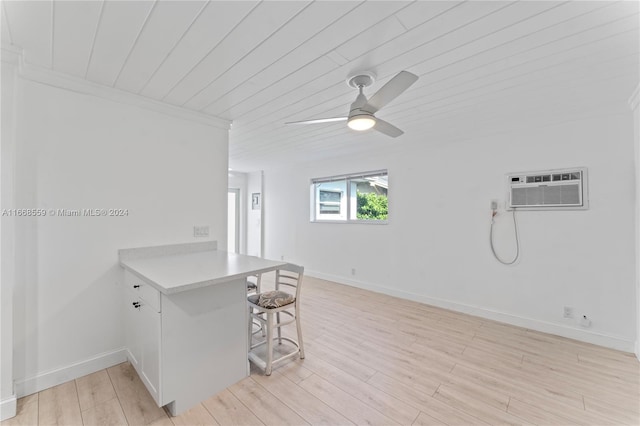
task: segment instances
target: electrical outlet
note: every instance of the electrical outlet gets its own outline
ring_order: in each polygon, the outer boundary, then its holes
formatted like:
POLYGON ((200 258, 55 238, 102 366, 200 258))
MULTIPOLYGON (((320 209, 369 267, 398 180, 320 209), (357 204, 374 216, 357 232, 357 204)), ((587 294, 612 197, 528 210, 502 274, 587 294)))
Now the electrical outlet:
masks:
POLYGON ((585 315, 584 315, 580 318, 579 322, 581 327, 587 328, 591 326, 591 320, 585 315))
POLYGON ((356 274, 356 270, 357 269, 353 268, 351 270, 351 275, 355 275, 356 274))
POLYGON ((492 200, 491 203, 491 210, 497 210, 498 208, 498 201, 496 200, 492 200))
POLYGON ((284 261, 284 255, 281 255, 281 261, 284 261))
POLYGON ((194 226, 193 229, 193 236, 196 237, 209 237, 209 228, 208 224, 203 226, 194 226))
POLYGON ((563 311, 563 317, 566 318, 573 318, 573 309, 572 307, 564 306, 563 311))

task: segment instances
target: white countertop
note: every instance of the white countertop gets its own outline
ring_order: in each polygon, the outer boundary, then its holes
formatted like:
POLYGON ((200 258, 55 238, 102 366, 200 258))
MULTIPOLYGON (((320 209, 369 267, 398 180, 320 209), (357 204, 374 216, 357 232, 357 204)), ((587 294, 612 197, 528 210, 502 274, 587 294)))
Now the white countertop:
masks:
POLYGON ((133 259, 121 259, 120 264, 126 269, 146 280, 163 294, 171 294, 226 282, 256 274, 272 271, 287 263, 280 261, 275 261, 218 250, 208 250, 189 253, 168 254, 150 257, 133 259))

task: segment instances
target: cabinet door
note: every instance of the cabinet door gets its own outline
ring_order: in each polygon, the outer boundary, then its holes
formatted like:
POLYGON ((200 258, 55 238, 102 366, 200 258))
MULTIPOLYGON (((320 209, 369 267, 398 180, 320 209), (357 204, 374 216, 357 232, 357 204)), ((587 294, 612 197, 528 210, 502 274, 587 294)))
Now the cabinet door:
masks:
POLYGON ((144 383, 158 405, 162 406, 161 400, 160 383, 160 348, 161 324, 160 313, 156 312, 155 308, 143 301, 139 309, 139 327, 138 336, 141 347, 141 368, 138 370, 144 383))
POLYGON ((141 356, 141 348, 140 340, 138 336, 139 332, 139 323, 140 313, 139 309, 135 307, 134 303, 139 303, 139 297, 125 286, 123 293, 125 330, 125 343, 128 350, 128 359, 137 371, 139 368, 141 356))

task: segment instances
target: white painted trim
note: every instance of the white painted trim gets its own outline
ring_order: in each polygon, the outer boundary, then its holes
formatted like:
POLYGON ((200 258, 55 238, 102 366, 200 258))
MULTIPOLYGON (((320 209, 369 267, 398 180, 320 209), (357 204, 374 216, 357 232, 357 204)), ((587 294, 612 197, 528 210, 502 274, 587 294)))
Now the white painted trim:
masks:
POLYGON ((260 186, 261 184, 260 195, 261 199, 260 206, 260 245, 258 257, 264 258, 265 248, 265 219, 266 215, 265 204, 265 200, 268 204, 268 199, 265 199, 265 187, 266 189, 265 180, 265 174, 263 170, 260 170, 260 186))
POLYGON ((306 270, 305 274, 309 276, 392 296, 442 308, 509 324, 541 332, 547 333, 632 353, 634 349, 634 342, 620 337, 592 332, 567 326, 515 315, 498 311, 491 310, 477 306, 465 304, 449 300, 430 297, 372 284, 315 271, 306 270))
POLYGON ((112 101, 131 105, 210 126, 229 130, 231 126, 231 121, 176 106, 111 87, 92 82, 78 77, 25 63, 20 49, 2 45, 2 60, 6 60, 19 63, 19 76, 24 79, 55 87, 105 99, 112 101))
POLYGON ((0 402, 0 422, 16 416, 17 412, 17 398, 14 394, 12 396, 1 401, 0 402))
POLYGON ((15 381, 15 391, 18 398, 36 393, 52 387, 121 363, 127 361, 127 350, 124 348, 100 354, 88 359, 69 365, 38 374, 37 376, 15 381))

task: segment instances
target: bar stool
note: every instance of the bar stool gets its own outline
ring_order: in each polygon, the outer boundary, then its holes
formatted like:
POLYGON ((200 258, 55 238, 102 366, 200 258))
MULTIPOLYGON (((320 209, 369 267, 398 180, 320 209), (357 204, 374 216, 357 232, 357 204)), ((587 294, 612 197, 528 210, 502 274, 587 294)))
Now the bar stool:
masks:
POLYGON ((247 290, 248 294, 258 293, 260 292, 261 280, 261 274, 256 274, 258 275, 252 275, 246 278, 247 290))
POLYGON ((304 269, 302 266, 287 264, 276 270, 275 287, 274 291, 261 292, 248 296, 248 302, 250 319, 249 324, 249 360, 264 371, 267 376, 271 375, 273 365, 292 357, 299 355, 301 359, 305 358, 300 320, 300 295, 304 269), (273 344, 276 339, 279 345, 284 340, 294 345, 295 349, 291 352, 274 359, 273 344), (253 345, 253 337, 252 326, 254 321, 258 322, 266 332, 266 339, 253 345), (296 324, 297 340, 282 336, 282 327, 292 323, 296 324), (266 359, 262 359, 254 349, 266 344, 266 359), (294 292, 287 292, 280 289, 284 286, 292 288, 294 292), (281 315, 288 318, 285 320, 281 319, 281 315), (274 336, 274 330, 277 330, 277 336, 274 336))
MULTIPOLYGON (((262 275, 260 273, 255 275, 251 275, 246 278, 247 292, 248 295, 252 295, 256 294, 260 292, 262 275)), ((264 329, 260 323, 254 320, 250 322, 250 326, 252 334, 255 334, 261 331, 264 338, 265 334, 264 329), (258 329, 255 331, 253 331, 253 325, 256 325, 258 329)))

